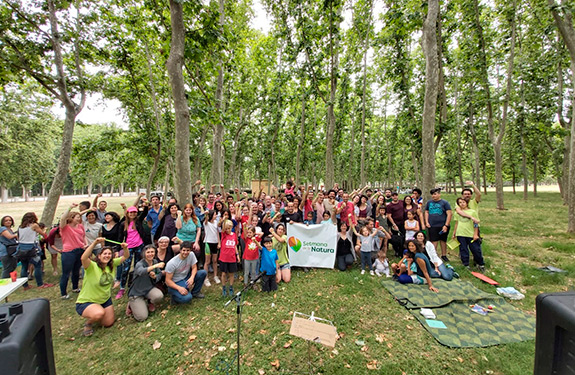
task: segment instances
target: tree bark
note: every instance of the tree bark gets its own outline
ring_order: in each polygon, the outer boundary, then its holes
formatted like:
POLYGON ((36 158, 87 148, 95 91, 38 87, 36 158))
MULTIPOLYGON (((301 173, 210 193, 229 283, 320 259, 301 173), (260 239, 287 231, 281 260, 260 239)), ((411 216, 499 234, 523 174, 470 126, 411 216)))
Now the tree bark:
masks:
POLYGON ((537 152, 535 152, 533 158, 533 194, 535 198, 537 195, 537 152))
MULTIPOLYGON (((329 43, 330 59, 330 96, 327 113, 326 146, 326 176, 325 181, 326 185, 330 190, 334 185, 334 149, 335 115, 334 111, 335 99, 337 88, 337 79, 339 39, 335 40, 334 32, 333 7, 333 2, 330 2, 330 19, 329 24, 330 28, 329 33, 330 45, 329 43)), ((338 19, 341 12, 341 7, 337 9, 338 15, 338 19)))
POLYGON ((521 152, 522 160, 522 164, 523 186, 523 198, 524 200, 528 200, 528 179, 526 155, 525 143, 523 130, 521 128, 520 130, 521 152))
MULTIPOLYGON (((361 150, 360 171, 360 185, 363 187, 366 183, 366 173, 365 168, 366 148, 365 124, 366 116, 366 104, 367 100, 366 97, 367 75, 367 56, 369 48, 369 40, 370 32, 369 27, 366 30, 366 34, 364 44, 363 69, 363 77, 362 100, 362 109, 361 132, 362 146, 361 150)), ((371 25, 371 18, 373 3, 371 1, 368 21, 368 25, 371 25)))
MULTIPOLYGON (((65 116, 61 147, 56 172, 54 176, 42 214, 41 221, 49 225, 53 223, 55 212, 68 175, 72 146, 73 132, 76 118, 83 108, 86 100, 85 91, 82 83, 83 77, 80 64, 78 44, 78 40, 74 40, 75 58, 75 63, 77 78, 81 84, 80 91, 81 96, 80 102, 77 106, 72 100, 68 90, 64 68, 64 61, 60 41, 62 36, 59 32, 55 6, 53 0, 48 0, 48 10, 51 32, 51 39, 54 55, 54 65, 56 69, 57 83, 59 94, 57 99, 61 101, 65 109, 65 116)), ((80 21, 78 19, 77 27, 80 21)))
POLYGON ((428 0, 428 13, 423 25, 423 49, 426 61, 425 86, 425 94, 422 121, 422 134, 423 186, 423 195, 425 200, 430 198, 429 190, 435 186, 435 149, 434 145, 435 123, 435 116, 437 105, 438 83, 439 76, 438 61, 437 31, 436 27, 439 10, 439 0, 428 0))
MULTIPOLYGON (((224 131, 223 118, 221 114, 223 102, 224 67, 223 60, 223 56, 219 61, 215 103, 216 111, 220 117, 214 126, 214 131, 212 147, 212 164, 210 174, 210 183, 219 185, 223 183, 224 165, 224 158, 223 147, 224 131)), ((223 30, 225 19, 225 0, 219 0, 219 24, 221 29, 223 30)))
POLYGON ((171 25, 172 29, 170 54, 167 63, 167 69, 169 74, 175 113, 175 147, 176 197, 181 204, 191 202, 191 193, 190 151, 189 110, 185 90, 185 84, 182 69, 184 60, 185 38, 185 29, 183 17, 183 7, 182 3, 175 0, 170 0, 171 25))
MULTIPOLYGON (((575 105, 572 105, 572 111, 569 150, 570 148, 569 161, 568 159, 569 170, 567 182, 564 187, 568 192, 568 227, 567 231, 570 233, 575 233, 575 105)), ((563 39, 569 51, 572 69, 575 65, 575 30, 573 26, 573 20, 570 11, 564 10, 563 18, 559 13, 559 7, 554 0, 547 0, 554 18, 563 39)), ((573 100, 575 104, 575 94, 573 100)))
POLYGON ((306 110, 306 101, 307 101, 305 89, 305 85, 302 85, 302 94, 301 103, 302 107, 301 111, 300 130, 300 136, 298 141, 296 157, 296 174, 295 183, 297 187, 300 183, 301 156, 302 150, 304 145, 305 137, 305 132, 306 110))

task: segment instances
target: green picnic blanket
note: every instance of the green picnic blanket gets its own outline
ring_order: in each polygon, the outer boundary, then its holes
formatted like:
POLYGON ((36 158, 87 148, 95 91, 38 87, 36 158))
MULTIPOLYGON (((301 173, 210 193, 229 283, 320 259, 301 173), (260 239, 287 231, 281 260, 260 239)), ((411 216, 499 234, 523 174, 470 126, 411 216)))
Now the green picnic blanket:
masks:
POLYGON ((482 347, 507 343, 531 340, 535 338, 535 318, 517 309, 505 301, 503 297, 484 292, 476 288, 470 283, 457 280, 453 280, 448 282, 440 279, 434 279, 433 284, 439 291, 438 293, 430 292, 427 285, 402 284, 389 280, 382 281, 382 285, 419 320, 423 327, 428 330, 439 343, 451 347, 482 347), (421 308, 430 308, 436 316, 435 320, 443 322, 446 328, 435 328, 431 327, 435 322, 428 322, 420 313, 421 308), (490 305, 496 307, 488 315, 484 316, 472 311, 470 305, 478 304, 486 308, 490 305))

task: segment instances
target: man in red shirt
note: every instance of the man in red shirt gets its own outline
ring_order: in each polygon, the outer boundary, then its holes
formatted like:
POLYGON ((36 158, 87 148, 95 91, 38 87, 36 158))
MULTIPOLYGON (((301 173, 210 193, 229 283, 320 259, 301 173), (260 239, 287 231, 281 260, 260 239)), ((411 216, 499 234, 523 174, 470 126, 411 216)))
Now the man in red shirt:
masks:
POLYGON ((337 208, 336 213, 340 215, 340 220, 345 221, 347 217, 351 214, 351 219, 354 226, 357 225, 357 220, 355 214, 354 208, 354 204, 350 201, 349 200, 349 194, 347 193, 343 193, 342 198, 342 202, 340 202, 337 206, 337 208))

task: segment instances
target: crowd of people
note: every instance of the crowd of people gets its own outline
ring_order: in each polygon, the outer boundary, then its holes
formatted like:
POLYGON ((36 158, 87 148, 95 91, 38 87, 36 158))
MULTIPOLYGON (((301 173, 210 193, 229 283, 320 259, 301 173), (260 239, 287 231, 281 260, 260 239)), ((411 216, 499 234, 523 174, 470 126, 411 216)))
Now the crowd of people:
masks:
POLYGON ((268 292, 277 290, 278 284, 291 282, 291 272, 288 253, 287 224, 300 223, 307 225, 338 225, 335 268, 346 272, 359 258, 362 274, 392 277, 402 283, 426 284, 434 292, 433 277, 448 280, 459 276, 448 263, 447 252, 448 235, 453 222, 452 237, 459 242, 460 258, 463 266, 470 267, 469 251, 480 271, 484 269, 479 226, 478 205, 481 199, 481 192, 470 181, 457 200, 454 214, 448 201, 441 198, 441 189, 431 189, 431 199, 423 206, 422 192, 417 187, 400 201, 398 193, 390 189, 376 190, 366 187, 348 193, 337 186, 326 191, 323 187, 298 187, 288 180, 283 191, 273 188, 269 195, 262 191, 251 197, 237 189, 226 191, 221 184, 219 193, 214 191, 215 185, 207 192, 202 188, 193 195, 192 202, 180 205, 174 197, 162 202, 161 196, 140 194, 131 206, 122 204, 123 213, 108 211, 100 193, 92 203, 86 201, 70 205, 53 228, 47 229, 32 212, 26 213, 17 229, 12 218, 5 215, 0 221, 0 259, 3 269, 2 277, 7 278, 21 263, 21 277, 27 277, 32 270, 38 287, 45 288, 54 286, 43 282, 44 260, 50 253, 53 275, 61 273, 59 286, 61 299, 69 299, 68 285, 71 278, 72 293, 77 293, 76 310, 85 320, 83 332, 87 337, 93 333, 93 325, 111 326, 115 320, 112 299, 120 300, 127 294, 126 314, 139 321, 146 319, 167 294, 173 304, 184 304, 204 296, 202 288, 222 283, 221 296, 233 296, 235 276, 243 268, 243 284, 253 282, 261 272, 261 291, 268 292), (390 265, 387 254, 390 244, 398 261, 390 265), (58 254, 61 260, 61 270, 58 269, 58 254))

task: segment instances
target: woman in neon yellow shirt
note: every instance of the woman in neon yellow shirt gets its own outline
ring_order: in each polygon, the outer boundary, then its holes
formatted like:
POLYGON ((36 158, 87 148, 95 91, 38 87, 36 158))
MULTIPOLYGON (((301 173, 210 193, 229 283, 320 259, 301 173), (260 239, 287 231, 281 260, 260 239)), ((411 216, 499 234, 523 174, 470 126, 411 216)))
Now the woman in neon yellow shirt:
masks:
POLYGON ((92 254, 94 249, 98 244, 103 245, 106 239, 102 237, 98 237, 83 253, 81 259, 85 272, 81 291, 76 302, 76 309, 77 313, 86 319, 83 332, 84 337, 93 335, 93 323, 99 323, 105 327, 110 327, 114 324, 115 318, 111 297, 112 284, 113 284, 117 267, 124 262, 129 254, 128 248, 126 243, 120 244, 124 250, 123 256, 114 258, 112 249, 109 247, 102 247, 95 256, 95 261, 91 260, 92 254))
POLYGON ((475 224, 477 215, 476 211, 469 208, 466 200, 462 198, 458 198, 456 202, 459 207, 469 218, 461 216, 456 210, 454 217, 455 224, 453 230, 453 238, 457 238, 460 244, 459 248, 461 261, 465 267, 469 268, 469 250, 473 254, 474 262, 482 273, 485 270, 484 261, 481 248, 481 243, 477 224, 475 224))

